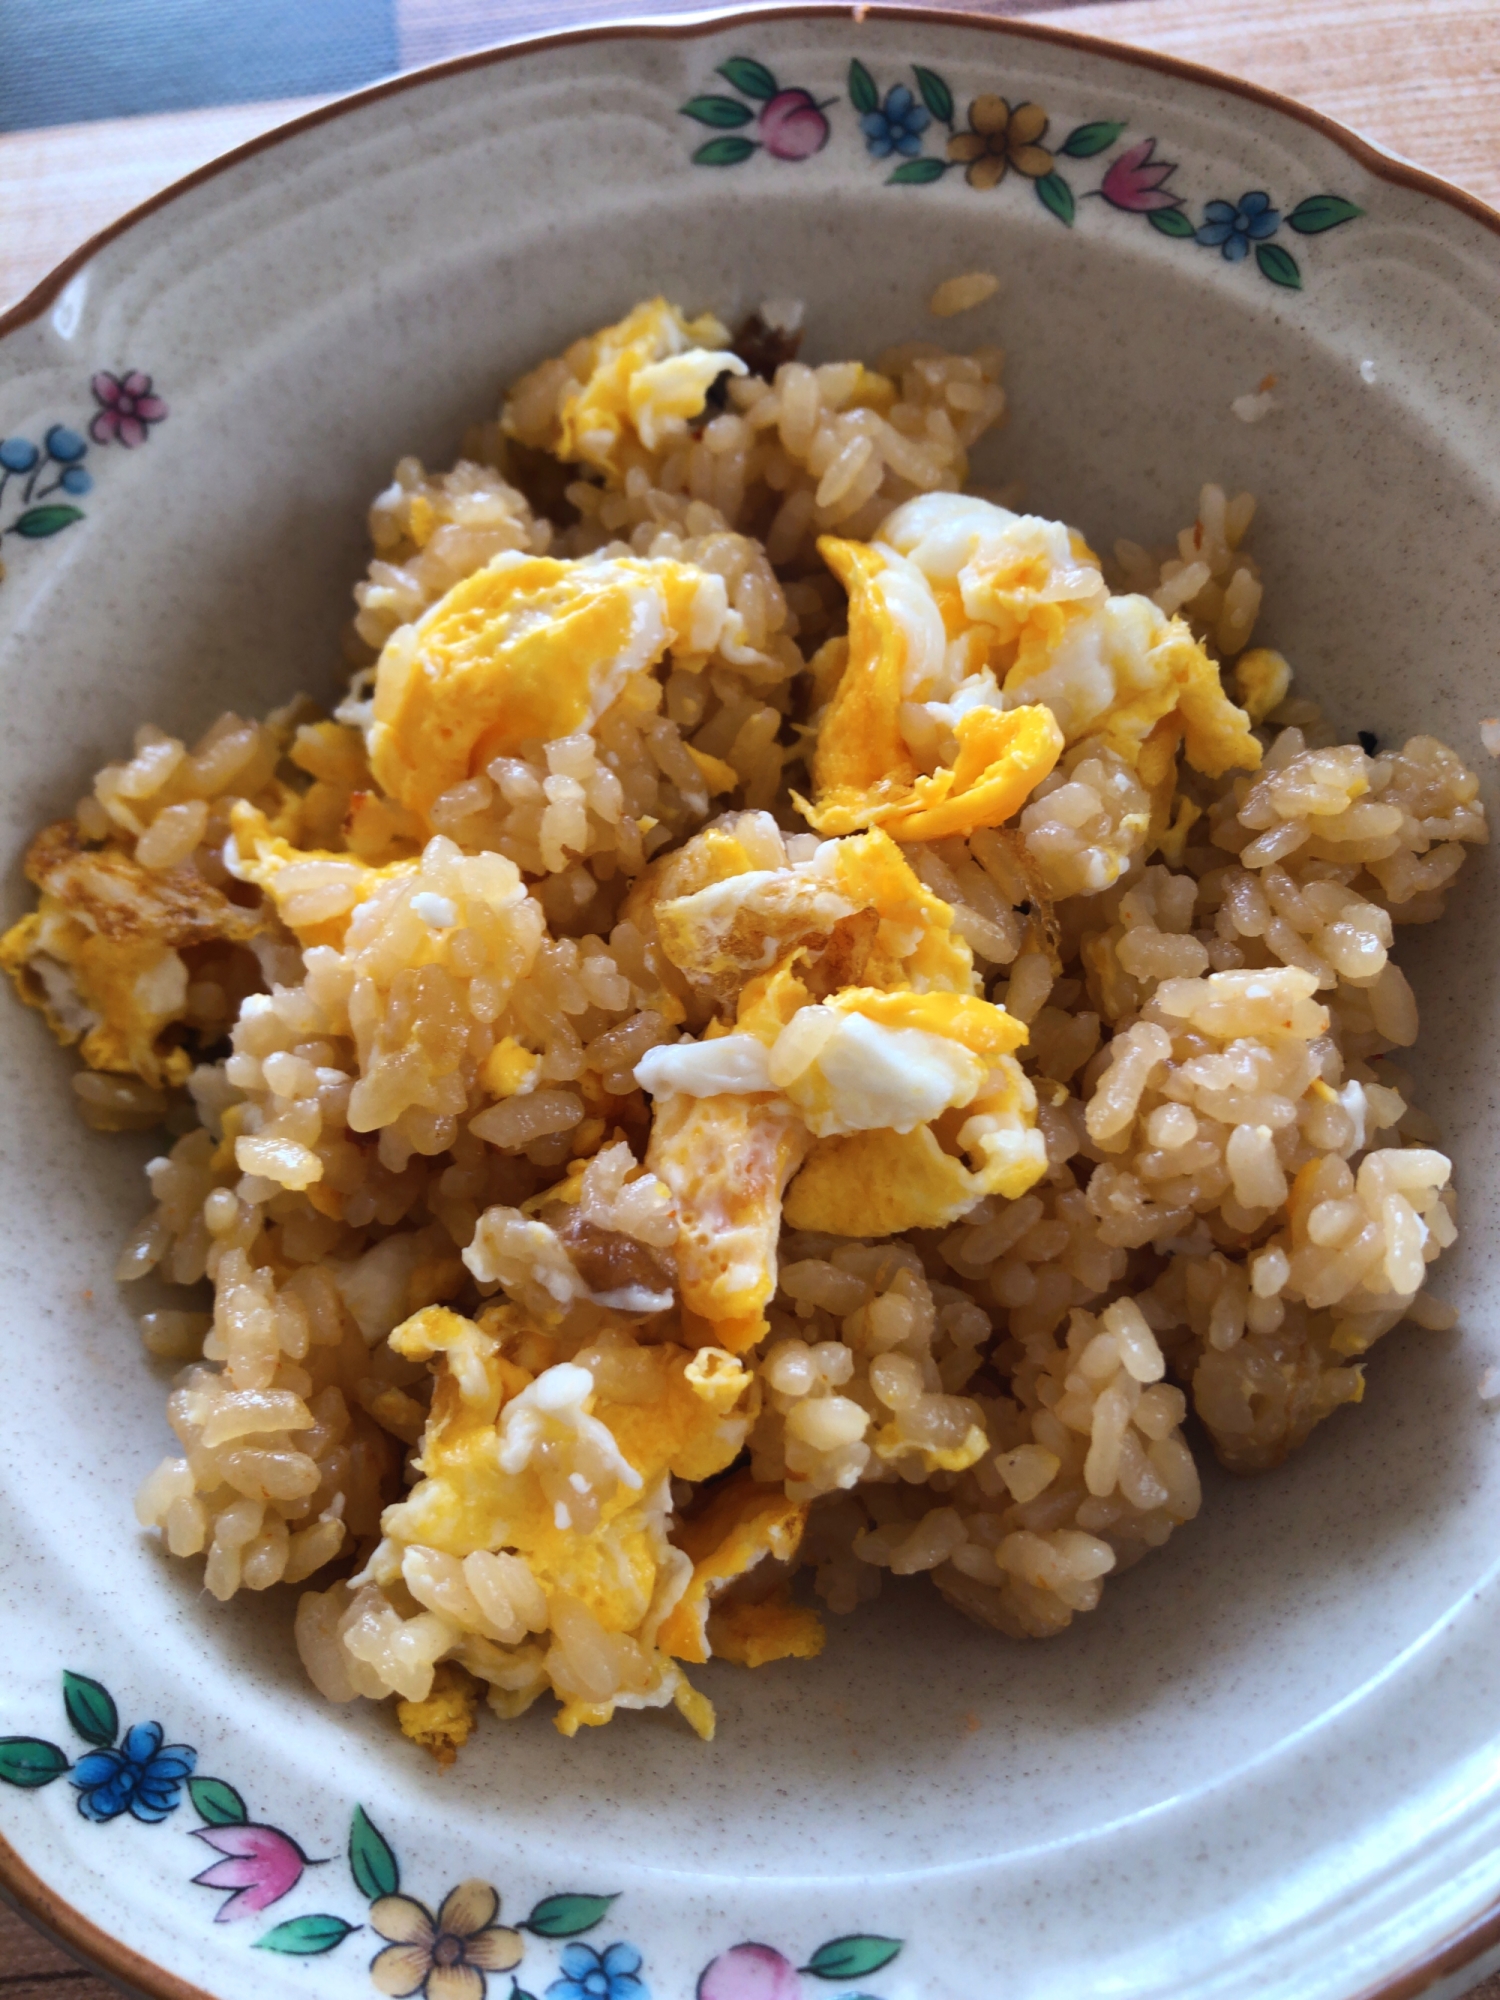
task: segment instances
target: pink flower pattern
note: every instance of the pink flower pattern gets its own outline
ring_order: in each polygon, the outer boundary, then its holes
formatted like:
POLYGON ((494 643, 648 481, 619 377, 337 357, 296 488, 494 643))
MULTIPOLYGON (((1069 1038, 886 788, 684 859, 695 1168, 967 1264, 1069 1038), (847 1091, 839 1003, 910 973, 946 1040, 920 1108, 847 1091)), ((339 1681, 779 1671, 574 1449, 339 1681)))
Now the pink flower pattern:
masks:
POLYGON ((830 128, 822 109, 806 90, 793 88, 780 91, 759 113, 757 125, 766 149, 772 157, 782 160, 801 160, 812 156, 828 143, 830 128))
POLYGON ((764 1944, 742 1943, 731 1948, 714 1959, 701 1975, 697 1986, 695 2000, 801 2000, 803 1986, 797 1970, 782 1953, 764 1944))
POLYGON ((255 1824, 229 1824, 198 1829, 195 1836, 227 1857, 193 1878, 196 1883, 211 1888, 231 1890, 214 1917, 219 1924, 256 1915, 289 1893, 301 1878, 308 1859, 287 1835, 267 1826, 255 1824))
MULTIPOLYGON (((775 1948, 760 1942, 744 1941, 719 1954, 703 1970, 694 1989, 694 2000, 809 2000, 804 1974, 818 1981, 854 1982, 885 1968, 903 1951, 903 1940, 874 1934, 852 1933, 827 1940, 814 1951, 808 1962, 800 1967, 775 1948)), ((845 2000, 874 2000, 868 1992, 846 1994, 845 2000)), ((554 1986, 547 1991, 561 2000, 560 1989, 554 1986)))
POLYGON ((91 389, 99 408, 90 425, 90 434, 100 446, 115 441, 131 449, 146 442, 149 434, 148 427, 165 419, 169 413, 167 402, 152 392, 152 378, 138 369, 121 376, 102 371, 92 376, 91 389))
POLYGON ((1130 212, 1145 213, 1181 205, 1181 198, 1165 189, 1164 183, 1176 169, 1176 163, 1152 159, 1156 140, 1152 137, 1140 142, 1117 157, 1105 172, 1099 191, 1112 206, 1130 212))

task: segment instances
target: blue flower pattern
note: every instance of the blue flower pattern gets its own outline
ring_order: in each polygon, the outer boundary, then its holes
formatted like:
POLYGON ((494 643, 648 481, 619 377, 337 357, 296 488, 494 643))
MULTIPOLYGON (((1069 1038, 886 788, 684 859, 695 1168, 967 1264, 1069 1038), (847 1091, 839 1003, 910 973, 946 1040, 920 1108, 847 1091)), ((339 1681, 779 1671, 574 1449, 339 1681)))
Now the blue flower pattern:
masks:
POLYGON ((158 1722, 133 1725, 118 1749, 95 1749, 77 1760, 69 1780, 78 1791, 78 1809, 85 1818, 96 1823, 110 1821, 128 1810, 135 1819, 151 1824, 165 1819, 178 1805, 183 1784, 196 1768, 197 1751, 186 1745, 163 1745, 163 1728, 158 1722))
POLYGON ((910 157, 920 153, 923 135, 931 121, 930 113, 907 86, 899 83, 889 91, 881 107, 864 114, 859 120, 869 153, 877 159, 884 159, 894 152, 910 157))
POLYGON ((61 464, 70 464, 82 458, 87 452, 87 443, 81 435, 67 426, 53 424, 47 432, 44 441, 49 457, 61 464))
POLYGON ((1205 204, 1205 221, 1195 232, 1197 242, 1207 247, 1218 247, 1226 261, 1237 262, 1248 256, 1252 242, 1262 242, 1274 235, 1281 222, 1281 212, 1271 207, 1270 198, 1264 191, 1255 190, 1244 193, 1237 204, 1223 200, 1211 200, 1205 204))
POLYGON ((20 483, 18 512, 0 530, 0 539, 13 533, 29 539, 45 539, 83 516, 80 510, 64 503, 44 504, 59 492, 73 499, 87 494, 93 489, 94 479, 82 462, 89 448, 87 439, 69 426, 57 423, 47 429, 41 446, 20 435, 0 438, 0 497, 14 480, 20 483))
POLYGON ((617 1942, 600 1952, 582 1943, 572 1942, 565 1947, 561 1960, 564 1977, 550 1984, 546 1990, 546 2000, 650 2000, 649 1989, 638 1976, 642 1962, 641 1954, 629 1943, 617 1942))

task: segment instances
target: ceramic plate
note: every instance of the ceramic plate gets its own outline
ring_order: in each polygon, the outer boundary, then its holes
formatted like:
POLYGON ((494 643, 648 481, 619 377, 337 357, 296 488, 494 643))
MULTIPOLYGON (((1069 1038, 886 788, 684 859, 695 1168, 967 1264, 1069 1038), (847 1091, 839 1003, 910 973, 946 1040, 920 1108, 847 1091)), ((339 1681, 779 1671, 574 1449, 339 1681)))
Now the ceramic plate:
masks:
MULTIPOLYGON (((133 1526, 131 1498, 165 1443, 162 1382, 140 1353, 113 1249, 143 1207, 143 1140, 99 1142, 69 1110, 68 1062, 36 1016, 0 1006, 5 1356, 0 1829, 12 1892, 100 1964, 154 1993, 238 2000, 372 1993, 372 1902, 398 1892, 435 1912, 456 1883, 493 1885, 506 1941, 475 1944, 488 1901, 447 1905, 437 1933, 408 1919, 425 2000, 1178 2000, 1415 1992, 1489 1946, 1500 1894, 1500 1442, 1475 1390, 1500 1351, 1493 1327, 1496 873, 1470 864, 1459 917, 1406 943, 1423 1010, 1422 1085, 1457 1160, 1467 1230, 1442 1288, 1463 1310, 1452 1333, 1403 1330, 1374 1357, 1365 1408, 1342 1412, 1283 1471, 1250 1483, 1211 1473, 1201 1519, 1111 1590, 1098 1614, 1046 1645, 1016 1646, 963 1623, 916 1579, 833 1634, 818 1662, 759 1673, 712 1666, 704 1678, 721 1717, 715 1742, 658 1715, 562 1740, 542 1712, 482 1730, 444 1775, 396 1736, 384 1711, 314 1697, 293 1651, 289 1602, 239 1598, 226 1611, 133 1526), (144 1773, 128 1812, 108 1780, 144 1773)), ((1344 732, 1439 732, 1472 761, 1480 717, 1500 707, 1494 550, 1500 540, 1500 221, 1311 114, 1200 71, 1079 38, 929 12, 804 9, 560 36, 401 80, 289 128, 205 172, 75 259, 9 318, 0 348, 0 747, 10 914, 24 903, 17 856, 146 716, 189 735, 232 702, 255 711, 339 676, 338 634, 362 562, 363 510, 400 453, 445 463, 503 381, 655 289, 730 319, 766 295, 806 299, 814 359, 931 331, 926 298, 938 279, 991 268, 1003 279, 991 303, 950 330, 1007 349, 1012 420, 977 473, 1107 542, 1149 542, 1190 516, 1200 482, 1252 488, 1268 587, 1264 630, 1344 732), (984 92, 1043 107, 1041 161, 982 133, 990 167, 948 161, 984 92), (1275 378, 1271 415, 1254 425, 1230 405, 1275 378)))

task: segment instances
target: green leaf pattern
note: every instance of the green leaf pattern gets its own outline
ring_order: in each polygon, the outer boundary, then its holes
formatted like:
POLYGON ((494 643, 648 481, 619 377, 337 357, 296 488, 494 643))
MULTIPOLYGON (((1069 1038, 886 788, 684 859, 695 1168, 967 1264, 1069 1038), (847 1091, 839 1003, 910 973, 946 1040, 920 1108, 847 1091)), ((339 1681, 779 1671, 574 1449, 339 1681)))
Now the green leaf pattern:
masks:
POLYGON ((721 128, 737 127, 748 123, 754 115, 750 107, 738 99, 720 95, 707 95, 693 98, 679 107, 680 113, 710 127, 721 128))
POLYGON ((14 532, 27 539, 37 540, 51 537, 75 521, 84 518, 82 510, 69 504, 55 503, 26 509, 12 524, 9 532, 14 532))
MULTIPOLYGON (((113 1747, 119 1732, 118 1713, 113 1699, 101 1684, 87 1677, 65 1671, 63 1675, 64 1701, 69 1722, 78 1734, 91 1744, 103 1748, 113 1747)), ((25 533, 25 515, 17 528, 25 533)), ((39 532, 52 533, 56 529, 47 529, 39 532)), ((37 509, 32 512, 45 512, 51 510, 37 509)))
POLYGON ((71 1768, 68 1758, 57 1746, 44 1740, 24 1737, 0 1737, 0 1781, 24 1789, 36 1789, 49 1784, 71 1768))
POLYGON ((702 144, 691 156, 695 164, 713 166, 728 166, 736 164, 748 158, 757 150, 756 143, 740 135, 727 135, 702 144))
POLYGON ((1055 171, 1033 182, 1038 198, 1047 209, 1068 227, 1072 226, 1076 212, 1075 198, 1068 183, 1055 171))
POLYGON ((954 101, 951 90, 945 80, 932 70, 914 64, 914 72, 923 102, 933 118, 951 127, 954 120, 954 101))
POLYGON ((735 57, 718 66, 717 73, 746 96, 759 101, 768 101, 778 93, 778 85, 773 73, 761 63, 749 57, 735 57))
POLYGON ((335 1915, 319 1913, 306 1915, 283 1922, 255 1941, 255 1948, 285 1955, 305 1957, 322 1955, 334 1949, 355 1930, 360 1928, 335 1915))
POLYGON ((1365 212, 1351 202, 1341 197, 1326 194, 1307 197, 1287 217, 1288 226, 1299 233, 1307 235, 1319 234, 1361 216, 1365 212))
POLYGON ((400 1886, 400 1870, 395 1854, 386 1839, 371 1822, 362 1805, 356 1805, 352 1820, 348 1851, 350 1869, 359 1892, 371 1901, 398 1893, 400 1886))
POLYGON ((1080 159, 1091 158, 1108 149, 1116 140, 1124 129, 1124 121, 1096 121, 1073 128, 1058 150, 1067 157, 1080 159))
POLYGON ((1289 252, 1276 243, 1266 242, 1257 246, 1255 254, 1256 262, 1263 275, 1276 285, 1290 289, 1301 290, 1302 282, 1299 266, 1289 252))
POLYGON ((820 1946, 802 1970, 818 1978, 831 1981, 858 1978, 878 1971, 891 1962, 902 1950, 903 1940, 869 1934, 853 1934, 833 1939, 820 1946))
POLYGON ((943 177, 949 163, 930 157, 920 157, 903 162, 888 176, 887 184, 906 185, 917 185, 930 183, 943 177))
POLYGON ((868 69, 857 58, 850 62, 848 77, 848 91, 851 104, 856 112, 862 116, 878 109, 880 104, 880 93, 868 69))
POLYGON ((238 1791, 222 1780, 206 1777, 195 1777, 189 1780, 188 1788, 192 1803, 208 1826, 218 1826, 248 1823, 249 1813, 238 1791))
POLYGON ((615 1896, 594 1896, 574 1893, 549 1896, 537 1904, 521 1927, 539 1936, 555 1939, 568 1939, 582 1934, 599 1923, 615 1900, 615 1896))

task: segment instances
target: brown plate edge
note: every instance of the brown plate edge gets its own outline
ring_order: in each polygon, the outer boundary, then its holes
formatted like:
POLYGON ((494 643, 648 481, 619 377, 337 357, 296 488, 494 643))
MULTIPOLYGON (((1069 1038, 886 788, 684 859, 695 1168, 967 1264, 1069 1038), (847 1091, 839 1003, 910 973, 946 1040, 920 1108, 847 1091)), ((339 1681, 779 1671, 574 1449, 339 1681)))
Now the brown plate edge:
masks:
POLYGON ((1500 1903, 1491 1903, 1460 1929, 1385 1982, 1361 1990, 1354 2000, 1416 2000, 1441 1979, 1461 1970, 1500 1943, 1500 1903))
POLYGON ((155 2000, 214 2000, 211 1995, 144 1957, 103 1930, 61 1899, 30 1867, 4 1837, 0 1835, 0 1890, 41 1932, 91 1969, 155 2000))
MULTIPOLYGON (((891 0, 791 0, 791 4, 725 10, 684 20, 586 25, 522 39, 422 66, 336 99, 233 148, 164 188, 85 241, 0 318, 0 340, 39 318, 69 282, 101 249, 161 208, 239 163, 318 125, 432 80, 490 66, 546 50, 604 39, 695 40, 735 26, 782 20, 850 18, 857 26, 871 18, 973 28, 1071 47, 1232 94, 1280 113, 1321 133, 1377 178, 1442 201, 1500 237, 1500 212, 1452 182, 1387 152, 1339 121, 1285 94, 1190 60, 1027 19, 936 6, 895 4, 891 0)), ((36 1923, 78 1957, 157 2000, 212 2000, 212 1996, 135 1953, 60 1899, 0 1835, 0 1887, 36 1923)), ((1354 2000, 1413 2000, 1500 1942, 1499 1900, 1393 1977, 1354 1996, 1354 2000)))

